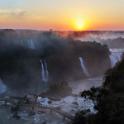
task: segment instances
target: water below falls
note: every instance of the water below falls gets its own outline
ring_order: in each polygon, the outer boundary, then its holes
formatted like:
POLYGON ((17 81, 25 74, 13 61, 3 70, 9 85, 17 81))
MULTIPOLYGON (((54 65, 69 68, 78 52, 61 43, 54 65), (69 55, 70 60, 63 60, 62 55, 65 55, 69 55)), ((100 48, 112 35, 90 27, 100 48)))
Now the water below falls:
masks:
POLYGON ((80 64, 83 71, 86 76, 89 77, 90 75, 84 63, 84 61, 82 57, 79 57, 80 64))
POLYGON ((47 82, 48 80, 48 72, 46 60, 40 60, 41 66, 41 73, 42 81, 47 82))

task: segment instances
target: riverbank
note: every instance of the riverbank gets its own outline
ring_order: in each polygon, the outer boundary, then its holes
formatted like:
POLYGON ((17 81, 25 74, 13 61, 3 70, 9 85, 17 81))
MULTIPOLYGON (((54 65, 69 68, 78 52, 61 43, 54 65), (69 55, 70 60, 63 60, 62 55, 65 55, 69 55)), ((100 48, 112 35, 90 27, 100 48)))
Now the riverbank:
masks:
POLYGON ((2 118, 0 118, 2 123, 0 124, 14 124, 12 123, 25 124, 67 124, 71 122, 77 112, 83 110, 88 112, 89 113, 94 113, 98 112, 94 109, 94 107, 96 103, 90 99, 86 98, 80 97, 80 92, 86 90, 90 89, 93 86, 98 87, 96 86, 100 86, 102 81, 102 77, 96 77, 98 78, 93 78, 75 82, 71 82, 71 86, 69 82, 69 85, 72 89, 72 94, 66 96, 60 99, 53 99, 46 97, 41 96, 27 95, 26 97, 22 98, 15 98, 9 97, 3 98, 0 103, 1 103, 0 107, 1 111, 0 114, 4 113, 4 117, 2 118), (16 108, 17 110, 16 109, 13 113, 12 108, 16 108), (14 121, 15 118, 15 123, 14 121))

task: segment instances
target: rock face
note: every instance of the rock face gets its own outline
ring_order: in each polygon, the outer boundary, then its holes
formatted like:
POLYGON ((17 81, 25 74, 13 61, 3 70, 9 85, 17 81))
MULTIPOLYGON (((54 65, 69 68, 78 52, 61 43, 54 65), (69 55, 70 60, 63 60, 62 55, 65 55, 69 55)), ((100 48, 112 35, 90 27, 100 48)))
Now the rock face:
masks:
POLYGON ((81 79, 94 76, 102 75, 107 69, 111 67, 111 64, 109 56, 109 49, 104 45, 94 42, 82 42, 74 40, 70 38, 63 38, 59 36, 52 32, 43 32, 27 31, 5 30, 1 30, 0 33, 0 75, 1 78, 7 86, 10 91, 14 92, 19 92, 19 94, 27 92, 33 92, 38 93, 42 91, 46 87, 49 82, 60 82, 64 81, 81 79))

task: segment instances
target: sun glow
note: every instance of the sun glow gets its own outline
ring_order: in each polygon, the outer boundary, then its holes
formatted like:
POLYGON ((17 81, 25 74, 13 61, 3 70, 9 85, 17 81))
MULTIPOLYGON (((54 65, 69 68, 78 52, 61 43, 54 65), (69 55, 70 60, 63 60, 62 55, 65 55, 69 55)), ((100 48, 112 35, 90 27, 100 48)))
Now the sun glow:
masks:
POLYGON ((77 19, 75 22, 75 29, 81 31, 81 30, 85 30, 85 25, 86 25, 84 20, 82 19, 77 19))

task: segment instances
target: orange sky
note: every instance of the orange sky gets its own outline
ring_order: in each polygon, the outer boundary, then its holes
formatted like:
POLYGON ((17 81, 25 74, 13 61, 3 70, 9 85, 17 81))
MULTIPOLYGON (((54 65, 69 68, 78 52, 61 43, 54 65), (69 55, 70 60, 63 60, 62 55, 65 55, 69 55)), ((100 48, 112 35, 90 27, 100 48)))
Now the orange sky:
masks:
POLYGON ((110 30, 124 30, 124 10, 123 12, 124 4, 124 0, 6 0, 4 1, 0 1, 0 28, 19 28, 34 29, 47 30, 51 29, 58 30, 110 30))

